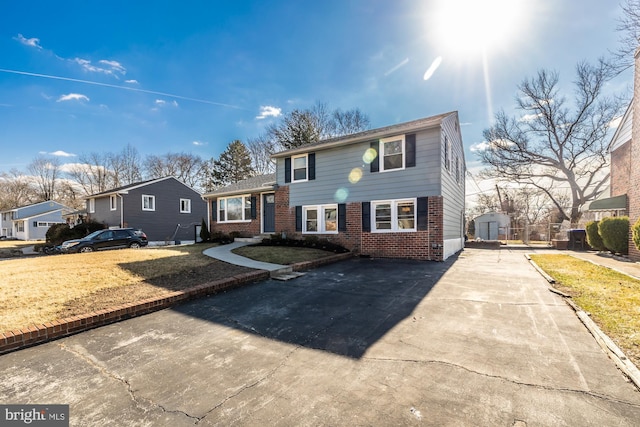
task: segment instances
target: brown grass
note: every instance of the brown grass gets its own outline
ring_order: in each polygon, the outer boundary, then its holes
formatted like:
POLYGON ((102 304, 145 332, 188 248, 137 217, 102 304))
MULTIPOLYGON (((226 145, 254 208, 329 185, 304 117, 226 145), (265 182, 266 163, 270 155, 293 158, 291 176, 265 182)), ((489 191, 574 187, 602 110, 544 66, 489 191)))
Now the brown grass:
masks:
POLYGON ((43 244, 43 241, 34 241, 28 242, 17 240, 0 240, 0 259, 7 258, 21 257, 23 254, 22 249, 31 246, 38 244, 43 244))
POLYGON ((544 270, 556 280, 555 287, 571 296, 574 302, 585 311, 589 313, 598 326, 615 342, 636 365, 640 367, 640 281, 612 270, 566 255, 531 255, 532 259, 544 270))
POLYGON ((221 262, 203 255, 202 251, 211 245, 192 245, 166 248, 128 249, 80 254, 45 256, 7 260, 1 262, 2 274, 0 281, 0 331, 4 331, 107 308, 187 288, 210 281, 231 276, 252 270, 221 262))
POLYGON ((294 247, 278 246, 243 246, 233 250, 232 252, 239 255, 252 259, 264 262, 287 265, 295 263, 309 261, 333 255, 335 253, 313 248, 294 247))

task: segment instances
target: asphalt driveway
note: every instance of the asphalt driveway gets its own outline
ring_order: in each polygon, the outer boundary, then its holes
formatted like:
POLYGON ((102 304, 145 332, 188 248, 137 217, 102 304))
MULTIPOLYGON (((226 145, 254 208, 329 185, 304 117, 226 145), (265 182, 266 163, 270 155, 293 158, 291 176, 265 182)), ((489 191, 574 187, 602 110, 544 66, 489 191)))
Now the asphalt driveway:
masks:
POLYGON ((547 290, 547 284, 527 262, 520 250, 465 250, 458 258, 442 263, 370 259, 349 260, 320 268, 288 283, 270 280, 0 357, 0 403, 70 404, 71 425, 93 426, 282 425, 376 425, 571 426, 604 425, 637 426, 640 419, 640 393, 624 377, 561 298, 547 290))

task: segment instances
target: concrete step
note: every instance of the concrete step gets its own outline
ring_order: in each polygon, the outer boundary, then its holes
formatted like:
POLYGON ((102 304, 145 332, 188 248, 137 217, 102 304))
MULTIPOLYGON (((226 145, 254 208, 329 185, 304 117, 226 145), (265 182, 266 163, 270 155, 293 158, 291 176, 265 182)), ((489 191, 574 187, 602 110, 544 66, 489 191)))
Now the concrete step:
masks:
POLYGON ((283 272, 275 274, 273 274, 277 272, 272 272, 271 274, 271 278, 275 280, 284 281, 288 281, 302 276, 306 274, 307 273, 298 272, 294 272, 292 271, 287 273, 283 272))

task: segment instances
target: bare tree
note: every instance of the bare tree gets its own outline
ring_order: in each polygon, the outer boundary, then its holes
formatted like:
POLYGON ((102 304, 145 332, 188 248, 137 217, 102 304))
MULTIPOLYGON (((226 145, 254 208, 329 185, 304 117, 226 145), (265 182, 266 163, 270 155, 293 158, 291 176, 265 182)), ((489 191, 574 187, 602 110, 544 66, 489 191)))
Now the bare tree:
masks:
POLYGON ((52 200, 55 196, 56 192, 56 186, 58 182, 60 173, 60 161, 54 157, 50 158, 39 156, 32 161, 28 166, 28 170, 33 176, 34 182, 35 182, 37 202, 52 200))
POLYGON ((72 180, 76 181, 86 195, 96 194, 113 188, 113 183, 111 173, 109 169, 110 160, 108 154, 105 154, 93 152, 88 154, 81 154, 79 157, 79 162, 69 167, 67 173, 72 180))
POLYGON ((256 174, 261 175, 275 172, 275 164, 271 159, 271 155, 276 152, 276 148, 266 135, 261 135, 255 138, 248 139, 246 144, 245 144, 251 159, 252 166, 256 174))
POLYGON ((27 205, 28 204, 35 200, 33 188, 31 184, 31 180, 22 173, 16 169, 12 169, 7 173, 0 173, 0 210, 11 209, 27 205))
POLYGON ((623 14, 622 18, 620 19, 616 28, 621 34, 619 38, 619 45, 618 49, 612 52, 613 57, 611 63, 618 73, 632 66, 634 62, 634 54, 639 45, 640 39, 640 0, 627 0, 621 5, 623 14))
POLYGON ((144 169, 148 178, 153 179, 171 176, 176 178, 195 189, 201 190, 203 186, 203 178, 201 175, 204 165, 203 160, 198 156, 188 153, 168 153, 160 156, 154 155, 148 155, 144 161, 144 169))
POLYGON ((602 60, 595 66, 582 62, 576 66, 575 97, 571 104, 560 94, 558 73, 540 70, 535 78, 525 80, 520 84, 516 108, 523 113, 518 117, 510 117, 503 110, 496 114, 494 125, 483 133, 490 146, 480 153, 481 161, 490 168, 485 171, 485 176, 536 188, 543 191, 558 209, 563 219, 567 219, 574 223, 580 218, 580 207, 599 193, 608 180, 607 138, 610 122, 621 112, 621 100, 607 97, 602 94, 603 87, 611 76, 611 69, 602 60), (570 194, 569 206, 561 204, 562 186, 570 194), (572 112, 568 105, 574 106, 572 112))
POLYGON ((142 162, 140 155, 136 148, 129 144, 119 153, 109 155, 109 164, 112 177, 112 185, 115 188, 141 181, 142 179, 142 174, 141 170, 142 162))
POLYGON ((369 128, 369 118, 357 109, 345 111, 336 110, 331 112, 326 103, 316 102, 313 107, 303 110, 296 109, 284 115, 279 122, 268 127, 266 136, 274 145, 276 150, 288 149, 330 138, 365 130, 369 128))

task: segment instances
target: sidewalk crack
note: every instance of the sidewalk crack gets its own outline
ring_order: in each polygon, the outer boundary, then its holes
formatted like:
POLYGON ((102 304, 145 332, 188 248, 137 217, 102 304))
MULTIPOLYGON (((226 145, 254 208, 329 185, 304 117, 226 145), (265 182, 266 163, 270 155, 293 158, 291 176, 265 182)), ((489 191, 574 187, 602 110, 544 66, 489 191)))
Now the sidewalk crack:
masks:
POLYGON ((420 364, 434 364, 447 366, 463 370, 476 375, 508 382, 516 385, 541 389, 551 391, 555 391, 569 393, 581 394, 602 400, 627 405, 636 408, 640 408, 640 404, 624 400, 608 395, 591 391, 561 387, 556 387, 540 384, 529 383, 515 380, 514 379, 498 375, 494 375, 474 370, 463 365, 439 360, 428 360, 406 359, 371 357, 364 357, 363 359, 371 361, 390 362, 402 362, 420 364))
POLYGON ((166 413, 171 413, 180 414, 190 419, 194 420, 194 424, 196 424, 204 417, 197 417, 180 410, 170 410, 159 404, 154 402, 150 399, 136 395, 136 394, 128 380, 110 371, 91 355, 70 347, 63 343, 58 344, 61 350, 67 351, 85 362, 105 376, 124 385, 131 399, 136 405, 139 408, 146 412, 150 409, 157 408, 166 413))

